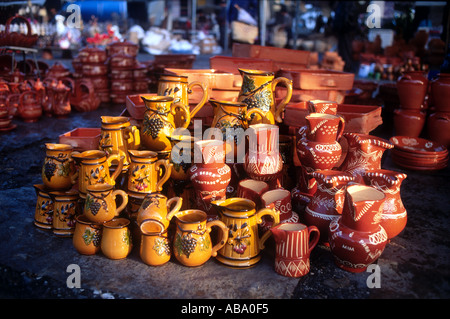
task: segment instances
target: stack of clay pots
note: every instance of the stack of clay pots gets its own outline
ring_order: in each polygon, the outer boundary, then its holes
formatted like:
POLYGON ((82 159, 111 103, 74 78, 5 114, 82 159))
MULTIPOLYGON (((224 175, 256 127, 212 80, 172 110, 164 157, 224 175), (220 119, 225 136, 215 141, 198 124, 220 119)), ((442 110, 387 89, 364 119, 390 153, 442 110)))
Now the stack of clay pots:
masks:
POLYGON ((115 104, 125 103, 127 94, 128 96, 135 92, 134 72, 137 62, 136 56, 138 52, 138 48, 136 44, 126 41, 120 41, 112 43, 108 46, 109 62, 109 66, 110 70, 109 75, 111 82, 111 89, 110 93, 111 101, 115 104))
POLYGON ((450 73, 440 73, 437 78, 431 81, 431 95, 433 102, 434 112, 430 114, 427 120, 427 128, 429 137, 431 140, 442 144, 448 148, 450 148, 450 73))
POLYGON ((95 47, 87 47, 80 50, 78 56, 74 58, 72 64, 74 68, 74 77, 77 78, 89 79, 92 83, 96 94, 103 104, 110 102, 110 85, 108 76, 109 68, 107 61, 108 57, 106 50, 95 47))
POLYGON ((396 135, 415 137, 419 137, 425 124, 426 116, 427 103, 428 81, 426 73, 419 71, 407 71, 397 79, 397 88, 400 104, 398 109, 394 110, 394 127, 396 135))

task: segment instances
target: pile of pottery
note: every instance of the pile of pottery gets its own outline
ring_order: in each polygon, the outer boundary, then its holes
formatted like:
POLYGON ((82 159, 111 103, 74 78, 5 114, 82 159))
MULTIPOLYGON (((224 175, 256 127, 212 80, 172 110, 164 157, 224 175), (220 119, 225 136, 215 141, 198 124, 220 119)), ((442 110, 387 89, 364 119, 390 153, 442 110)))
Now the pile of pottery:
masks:
POLYGON ((449 155, 447 148, 443 145, 439 143, 421 138, 417 138, 406 136, 395 136, 390 139, 390 142, 395 146, 391 151, 391 159, 398 165, 405 168, 422 171, 430 171, 442 169, 446 167, 448 163, 449 155))
MULTIPOLYGON (((285 105, 289 102, 292 82, 285 78, 276 78, 272 72, 241 69, 242 84, 237 101, 208 100, 214 111, 214 118, 208 128, 195 122, 195 115, 207 102, 207 94, 195 106, 188 102, 193 83, 188 83, 186 76, 161 75, 157 93, 141 94, 146 109, 141 123, 134 125, 126 116, 102 116, 99 148, 80 151, 67 150, 77 171, 64 170, 70 177, 71 191, 76 190, 78 207, 71 217, 65 216, 75 248, 82 254, 91 255, 100 252, 110 259, 126 258, 134 247, 138 247, 140 256, 144 263, 154 266, 167 263, 173 255, 178 262, 189 267, 202 265, 212 257, 222 264, 236 268, 247 268, 258 264, 266 240, 272 235, 275 241, 275 270, 283 276, 297 277, 306 275, 310 268, 310 253, 319 241, 330 247, 337 266, 352 272, 363 271, 380 256, 388 240, 394 237, 406 226, 406 213, 399 195, 400 183, 407 175, 381 169, 381 159, 384 151, 393 147, 390 142, 368 135, 344 132, 345 120, 336 114, 336 102, 311 100, 310 113, 306 118, 308 125, 299 132, 296 150, 304 171, 296 188, 308 190, 305 208, 293 207, 298 191, 285 188, 290 173, 286 168, 293 154, 289 144, 278 147, 280 140, 279 129, 285 105), (282 83, 288 88, 281 102, 274 100, 275 83, 282 83), (215 225, 219 231, 210 237, 211 228, 215 225), (340 137, 346 141, 346 149, 341 146, 340 137)), ((48 176, 66 155, 50 154, 48 149, 43 171, 48 176)), ((195 83, 205 94, 207 90, 199 83, 195 83)))

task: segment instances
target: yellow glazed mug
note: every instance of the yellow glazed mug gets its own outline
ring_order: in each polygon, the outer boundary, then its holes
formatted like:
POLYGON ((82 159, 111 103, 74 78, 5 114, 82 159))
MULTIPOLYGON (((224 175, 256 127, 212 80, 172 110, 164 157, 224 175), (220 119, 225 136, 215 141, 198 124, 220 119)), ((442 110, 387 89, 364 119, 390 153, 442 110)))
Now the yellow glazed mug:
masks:
POLYGON ((141 223, 140 228, 141 233, 140 256, 143 262, 151 266, 158 266, 162 265, 166 263, 170 260, 171 256, 171 252, 170 245, 168 238, 167 231, 161 223, 155 220, 146 220, 141 223))
POLYGON ((49 195, 52 199, 53 203, 53 233, 58 236, 65 237, 69 237, 73 235, 75 227, 76 208, 78 201, 79 196, 77 191, 73 190, 67 191, 58 191, 50 192, 49 195))
POLYGON ((128 256, 132 249, 132 242, 131 233, 129 227, 130 221, 125 218, 115 218, 110 221, 103 223, 103 231, 101 241, 101 251, 107 258, 114 259, 122 259, 128 256))
POLYGON ((125 191, 118 189, 114 190, 114 186, 107 184, 87 185, 87 194, 84 206, 83 213, 90 221, 98 223, 103 223, 111 220, 115 217, 119 216, 120 212, 127 206, 128 200, 128 195, 125 191), (117 208, 116 197, 120 197, 122 200, 119 206, 117 208))
POLYGON ((78 189, 81 198, 86 198, 87 186, 106 183, 114 186, 116 182, 117 177, 121 174, 123 166, 124 157, 117 154, 112 154, 108 156, 105 151, 95 150, 89 150, 81 153, 77 152, 72 152, 72 157, 79 166, 77 173, 73 175, 73 180, 78 179, 78 189), (119 164, 115 169, 111 176, 109 169, 115 159, 119 164))
POLYGON ((76 217, 76 223, 75 230, 73 236, 73 244, 78 253, 85 255, 94 255, 100 251, 101 238, 102 230, 102 225, 91 221, 84 215, 80 215, 76 217))
POLYGON ((278 224, 280 219, 278 210, 266 208, 256 211, 254 202, 250 200, 236 197, 212 202, 212 205, 216 207, 219 213, 219 218, 230 230, 227 242, 219 251, 216 259, 227 266, 239 268, 246 268, 254 266, 261 259, 260 252, 264 247, 264 242, 269 238, 272 233, 268 229, 260 238, 258 232, 258 225, 262 223, 262 216, 269 216, 273 218, 273 223, 272 227, 278 224))
POLYGON ((45 186, 52 190, 66 190, 71 188, 76 182, 73 177, 76 172, 75 166, 71 157, 74 148, 68 144, 64 144, 46 143, 45 146, 46 150, 46 154, 43 166, 42 167, 42 179, 45 186))
POLYGON ((164 183, 168 180, 171 175, 172 165, 168 159, 159 159, 156 152, 145 150, 130 150, 128 151, 131 162, 128 171, 128 175, 127 188, 130 193, 145 193, 158 192, 162 191, 164 183), (164 169, 162 174, 162 168, 164 169))
POLYGON ((137 215, 136 220, 139 226, 144 220, 153 220, 157 221, 163 225, 163 229, 167 229, 169 225, 172 218, 181 214, 180 209, 182 205, 182 198, 178 197, 173 197, 169 199, 166 196, 159 193, 151 193, 146 195, 138 211, 137 215))
POLYGON ((238 69, 243 79, 241 88, 238 97, 238 101, 241 102, 246 103, 250 109, 255 107, 260 109, 265 113, 265 117, 260 117, 257 113, 250 124, 259 124, 257 123, 273 124, 282 122, 282 114, 287 104, 291 100, 292 94, 292 81, 284 77, 273 78, 275 73, 261 70, 243 69, 238 69), (285 96, 278 105, 275 105, 274 94, 277 84, 282 84, 287 88, 287 92, 285 96))
POLYGON ((228 229, 224 223, 218 220, 207 222, 207 214, 200 210, 190 210, 182 211, 181 216, 177 216, 176 221, 176 230, 173 241, 173 253, 177 260, 183 265, 193 267, 202 265, 212 257, 217 257, 217 251, 225 245, 228 238, 228 229), (210 235, 211 229, 214 226, 220 227, 221 233, 221 237, 217 244, 213 247, 210 235))
POLYGON ((35 190, 37 198, 35 210, 34 221, 34 225, 42 229, 51 230, 53 226, 53 203, 52 199, 49 194, 49 190, 42 184, 35 184, 33 186, 35 190))

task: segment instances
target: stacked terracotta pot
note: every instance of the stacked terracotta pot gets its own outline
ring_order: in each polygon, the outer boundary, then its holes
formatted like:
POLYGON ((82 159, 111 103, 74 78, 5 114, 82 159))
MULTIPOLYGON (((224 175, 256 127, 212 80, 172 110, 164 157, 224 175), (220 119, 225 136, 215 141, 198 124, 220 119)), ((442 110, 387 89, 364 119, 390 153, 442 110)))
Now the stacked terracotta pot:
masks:
POLYGON ((109 68, 107 61, 108 57, 106 50, 94 47, 87 47, 80 50, 78 56, 74 58, 72 64, 75 70, 74 77, 77 78, 89 79, 91 81, 97 96, 101 101, 102 103, 106 103, 110 102, 110 85, 108 76, 109 68))
POLYGON ((427 128, 429 137, 431 140, 442 144, 448 148, 450 147, 450 73, 440 73, 436 79, 431 82, 431 95, 433 102, 434 112, 430 114, 427 120, 427 128))
POLYGON ((397 88, 400 104, 398 109, 394 110, 394 128, 397 135, 415 137, 419 137, 425 124, 426 116, 425 111, 427 107, 428 80, 425 73, 421 71, 407 71, 397 79, 397 88))

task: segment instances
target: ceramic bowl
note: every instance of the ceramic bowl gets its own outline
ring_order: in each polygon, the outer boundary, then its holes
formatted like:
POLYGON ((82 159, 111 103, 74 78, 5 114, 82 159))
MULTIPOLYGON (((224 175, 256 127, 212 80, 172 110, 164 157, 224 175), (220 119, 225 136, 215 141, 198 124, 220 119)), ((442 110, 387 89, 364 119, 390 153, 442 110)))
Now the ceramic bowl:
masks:
POLYGON ((136 57, 125 54, 115 54, 110 57, 109 64, 111 68, 124 68, 133 69, 135 65, 135 58, 136 57))
POLYGON ((130 92, 134 91, 134 84, 133 80, 113 80, 112 79, 110 89, 111 87, 111 91, 118 92, 125 92, 132 93, 130 92))
POLYGON ((80 62, 85 63, 103 63, 107 60, 108 56, 106 50, 98 48, 91 47, 87 47, 80 50, 78 56, 80 62))
POLYGON ((0 128, 5 128, 10 126, 13 118, 13 116, 6 116, 8 117, 4 117, 0 118, 0 128))
POLYGON ((82 67, 82 71, 83 75, 88 76, 99 76, 108 74, 108 69, 109 71, 108 65, 105 63, 95 63, 90 64, 84 64, 82 67))
POLYGON ((111 68, 110 72, 109 73, 110 77, 112 80, 131 79, 133 78, 133 69, 127 68, 111 68))
POLYGON ((107 48, 108 51, 110 56, 117 54, 126 54, 134 57, 137 56, 139 50, 139 46, 137 44, 127 41, 118 41, 110 44, 107 48))

